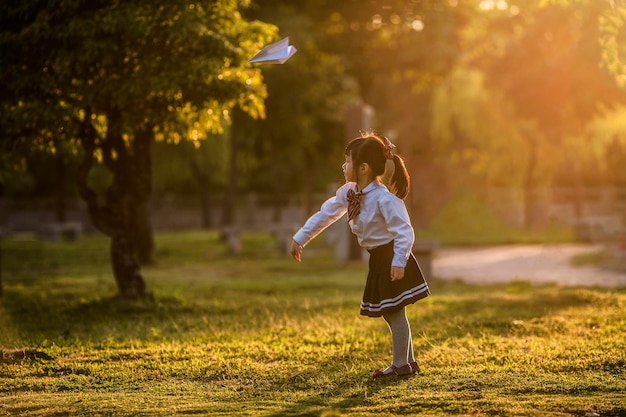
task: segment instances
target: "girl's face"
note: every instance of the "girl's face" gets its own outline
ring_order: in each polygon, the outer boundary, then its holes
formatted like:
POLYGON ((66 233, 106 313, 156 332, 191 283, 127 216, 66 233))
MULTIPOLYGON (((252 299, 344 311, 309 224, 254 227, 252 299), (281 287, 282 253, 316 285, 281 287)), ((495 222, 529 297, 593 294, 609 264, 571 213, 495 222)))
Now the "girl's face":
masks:
POLYGON ((355 177, 354 169, 352 159, 350 155, 345 155, 345 161, 342 167, 343 172, 346 182, 356 182, 357 180, 355 177))

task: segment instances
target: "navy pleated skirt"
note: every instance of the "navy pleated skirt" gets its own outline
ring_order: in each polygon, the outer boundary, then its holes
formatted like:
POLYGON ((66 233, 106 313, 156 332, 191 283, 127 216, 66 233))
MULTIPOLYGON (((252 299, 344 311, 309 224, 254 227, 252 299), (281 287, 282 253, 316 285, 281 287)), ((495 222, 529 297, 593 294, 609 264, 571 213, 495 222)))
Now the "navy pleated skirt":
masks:
POLYGON ((370 255, 369 262, 369 270, 362 300, 360 314, 365 316, 376 317, 401 309, 408 304, 412 304, 430 295, 430 291, 420 268, 413 254, 408 259, 403 279, 391 281, 390 273, 391 265, 394 254, 394 241, 385 245, 369 250, 370 255))

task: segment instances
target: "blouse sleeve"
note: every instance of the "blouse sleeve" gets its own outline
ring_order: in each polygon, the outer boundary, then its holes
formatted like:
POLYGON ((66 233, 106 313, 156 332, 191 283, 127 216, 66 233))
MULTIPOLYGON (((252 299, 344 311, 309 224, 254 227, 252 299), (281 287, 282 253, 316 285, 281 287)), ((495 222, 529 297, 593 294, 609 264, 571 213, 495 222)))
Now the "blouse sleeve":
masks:
POLYGON ((303 246, 307 244, 324 230, 343 216, 347 211, 347 192, 350 187, 350 183, 347 183, 338 189, 335 195, 324 202, 319 211, 310 217, 305 223, 296 233, 293 237, 294 241, 303 246))
POLYGON ((387 198, 380 200, 380 206, 381 212, 386 222, 388 230, 394 236, 394 256, 392 262, 392 266, 405 267, 411 252, 415 237, 413 228, 411 225, 409 216, 404 202, 393 194, 389 194, 387 198))

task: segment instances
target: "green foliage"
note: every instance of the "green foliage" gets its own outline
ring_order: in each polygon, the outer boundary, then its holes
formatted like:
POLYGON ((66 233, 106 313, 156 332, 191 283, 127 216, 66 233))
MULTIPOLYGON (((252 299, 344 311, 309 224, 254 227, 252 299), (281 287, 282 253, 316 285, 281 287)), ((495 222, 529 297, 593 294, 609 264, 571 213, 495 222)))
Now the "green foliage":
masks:
MULTIPOLYGON (((299 53, 285 65, 263 68, 264 78, 267 85, 266 118, 258 121, 244 120, 245 137, 241 147, 242 155, 242 175, 249 179, 245 187, 255 191, 273 192, 277 194, 299 190, 325 190, 329 183, 341 178, 340 166, 346 141, 344 122, 346 105, 358 98, 358 91, 353 80, 346 71, 346 59, 352 59, 350 51, 329 51, 323 40, 327 27, 316 19, 320 5, 304 2, 258 0, 253 3, 248 13, 251 17, 276 24, 298 49, 299 53)), ((338 3, 325 11, 331 13, 338 3)))
POLYGON ((626 20, 626 7, 622 5, 618 5, 605 13, 601 18, 600 23, 600 42, 603 48, 603 58, 602 62, 607 69, 613 74, 621 87, 626 87, 626 71, 624 68, 624 55, 626 52, 623 47, 626 34, 623 27, 626 20))
POLYGON ((278 254, 272 241, 262 235, 247 235, 244 240, 244 257, 225 258, 225 248, 214 231, 159 235, 159 263, 145 272, 155 291, 153 300, 133 301, 117 299, 104 261, 107 242, 100 237, 86 237, 79 246, 24 240, 3 240, 5 281, 5 293, 0 308, 0 415, 237 415, 339 415, 362 416, 423 415, 582 415, 593 412, 603 415, 623 415, 624 407, 626 352, 623 338, 626 295, 623 290, 531 285, 522 281, 485 287, 432 280, 432 296, 408 309, 414 332, 414 344, 423 370, 420 376, 394 381, 372 381, 370 371, 387 363, 391 354, 389 333, 384 321, 357 316, 366 265, 360 263, 337 266, 330 252, 317 243, 300 265, 278 254))
POLYGON ((436 158, 445 169, 454 184, 450 185, 451 189, 472 187, 477 189, 482 185, 492 185, 504 187, 520 187, 523 183, 523 176, 528 159, 528 150, 523 137, 518 130, 519 123, 508 101, 485 86, 487 82, 481 73, 464 68, 457 68, 434 90, 432 106, 433 110, 431 134, 433 139, 433 152, 436 158), (464 172, 469 175, 458 175, 457 172, 464 172))
POLYGON ((228 157, 228 138, 223 135, 208 135, 208 139, 195 142, 182 142, 177 144, 164 142, 155 143, 152 154, 154 166, 153 177, 153 192, 158 196, 170 194, 183 195, 198 195, 203 192, 218 191, 223 191, 227 179, 228 157), (198 184, 193 181, 194 177, 206 182, 207 189, 203 190, 199 189, 198 184))
POLYGON ((487 243, 503 230, 502 222, 488 206, 474 194, 466 193, 462 193, 449 201, 447 205, 435 216, 429 227, 426 231, 420 232, 420 235, 432 235, 437 236, 447 244, 451 243, 450 233, 454 237, 462 239, 465 235, 467 242, 462 240, 456 243, 466 244, 470 241, 480 244, 487 243))
MULTIPOLYGON (((602 8, 602 12, 599 18, 599 32, 598 41, 602 49, 602 55, 601 64, 605 68, 614 76, 616 81, 622 88, 626 86, 626 72, 624 64, 624 46, 626 38, 626 33, 623 29, 626 18, 626 6, 621 0, 608 0, 595 3, 602 8)), ((544 0, 542 4, 557 4, 565 6, 580 4, 584 4, 586 0, 544 0)))
POLYGON ((5 153, 0 153, 0 195, 11 194, 29 193, 34 187, 33 182, 33 178, 26 174, 26 159, 19 157, 15 157, 5 153))
POLYGON ((594 167, 586 171, 596 173, 604 183, 621 184, 626 184, 626 173, 622 168, 626 162, 626 123, 626 108, 620 107, 611 111, 607 112, 604 116, 593 121, 588 128, 589 143, 587 145, 587 154, 589 157, 587 161, 589 168, 594 167))
MULTIPOLYGON (((11 92, 16 100, 11 107, 17 112, 29 103, 42 105, 42 114, 64 113, 66 123, 79 116, 78 109, 88 108, 96 115, 109 113, 112 108, 123 110, 127 124, 142 124, 150 120, 160 126, 163 133, 168 133, 166 121, 172 123, 193 115, 210 126, 218 127, 227 109, 236 103, 255 116, 261 114, 264 91, 260 71, 245 64, 246 57, 273 36, 275 29, 260 22, 246 22, 239 13, 239 1, 221 0, 191 4, 176 1, 158 6, 149 2, 119 3, 58 2, 55 7, 43 8, 33 3, 27 13, 38 15, 35 20, 19 20, 13 32, 4 31, 2 47, 8 53, 1 72, 6 78, 4 88, 11 92)), ((21 12, 18 7, 8 8, 5 19, 17 18, 21 12)), ((39 127, 51 131, 51 121, 42 119, 39 127)))
POLYGON ((347 70, 357 80, 361 95, 366 102, 378 108, 375 90, 389 86, 401 81, 399 90, 395 90, 388 98, 394 99, 393 94, 405 94, 414 92, 422 87, 428 88, 431 83, 446 76, 458 58, 457 37, 463 22, 454 3, 439 0, 426 2, 408 2, 400 0, 363 2, 326 0, 308 2, 311 16, 323 29, 319 37, 324 49, 344 57, 347 70), (401 91, 408 86, 408 90, 401 91))
POLYGON ((122 134, 129 145, 139 128, 153 129, 158 138, 198 141, 207 137, 206 131, 221 131, 230 120, 229 109, 237 105, 254 117, 263 117, 263 103, 266 93, 260 70, 245 63, 251 54, 276 36, 276 27, 257 21, 245 21, 238 10, 246 4, 235 0, 217 0, 192 3, 178 1, 159 4, 148 2, 72 2, 60 1, 46 5, 35 2, 3 4, 0 46, 3 56, 0 66, 3 111, 0 126, 9 151, 19 146, 28 150, 58 150, 59 146, 81 147, 75 140, 85 140, 84 123, 91 122, 101 135, 93 150, 96 157, 115 159, 121 156, 119 149, 112 153, 108 135, 122 134), (117 126, 109 126, 113 118, 117 126))
POLYGON ((487 200, 478 193, 467 190, 456 193, 434 217, 430 225, 425 229, 416 231, 417 236, 421 239, 428 239, 435 240, 444 245, 479 245, 525 243, 547 243, 570 242, 574 240, 573 229, 562 226, 552 226, 539 229, 526 229, 507 226, 489 204, 487 200))

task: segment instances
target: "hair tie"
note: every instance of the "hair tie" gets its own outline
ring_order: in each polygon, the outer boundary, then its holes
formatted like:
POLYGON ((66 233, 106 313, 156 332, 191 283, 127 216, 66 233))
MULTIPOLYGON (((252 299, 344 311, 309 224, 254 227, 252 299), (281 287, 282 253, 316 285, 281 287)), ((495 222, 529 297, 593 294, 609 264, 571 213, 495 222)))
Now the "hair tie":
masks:
POLYGON ((393 160, 396 147, 387 137, 383 137, 384 141, 384 152, 386 159, 393 160))

